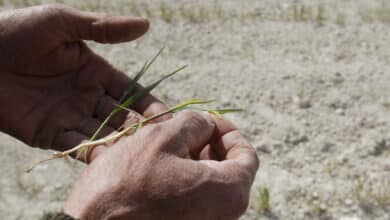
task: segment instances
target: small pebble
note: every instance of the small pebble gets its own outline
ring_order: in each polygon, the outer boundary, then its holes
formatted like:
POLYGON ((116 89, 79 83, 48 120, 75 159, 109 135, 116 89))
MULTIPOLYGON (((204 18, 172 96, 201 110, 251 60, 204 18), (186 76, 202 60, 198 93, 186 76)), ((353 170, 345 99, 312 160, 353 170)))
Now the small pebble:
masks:
POLYGON ((322 212, 326 212, 327 208, 327 205, 325 203, 321 203, 319 207, 320 211, 322 212))
POLYGON ((346 207, 347 206, 351 206, 353 203, 354 202, 350 199, 346 199, 345 202, 346 207))
POLYGON ((318 192, 313 192, 312 195, 312 199, 316 199, 314 200, 319 199, 319 195, 318 192))
POLYGON ((335 110, 335 113, 339 115, 345 115, 345 111, 341 108, 339 108, 335 110))
POLYGON ((298 103, 299 108, 304 109, 306 109, 312 107, 312 105, 310 101, 311 100, 300 100, 298 103))

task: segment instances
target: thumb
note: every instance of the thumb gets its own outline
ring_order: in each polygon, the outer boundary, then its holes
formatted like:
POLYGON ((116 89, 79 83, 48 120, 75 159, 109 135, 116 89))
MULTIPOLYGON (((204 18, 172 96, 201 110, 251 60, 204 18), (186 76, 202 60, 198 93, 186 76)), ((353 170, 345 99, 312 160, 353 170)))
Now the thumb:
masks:
POLYGON ((168 151, 177 155, 181 157, 184 150, 187 154, 193 155, 193 152, 198 152, 200 148, 204 148, 212 137, 214 132, 215 125, 213 120, 210 116, 191 111, 184 111, 176 114, 170 119, 159 124, 160 128, 158 137, 161 138, 158 142, 161 143, 161 147, 163 151, 168 151))
POLYGON ((64 5, 56 5, 53 7, 58 8, 65 20, 65 29, 69 31, 71 41, 72 40, 92 40, 101 43, 119 43, 134 40, 143 35, 149 29, 149 23, 147 19, 134 17, 122 16, 113 16, 102 13, 87 12, 78 10, 64 5))

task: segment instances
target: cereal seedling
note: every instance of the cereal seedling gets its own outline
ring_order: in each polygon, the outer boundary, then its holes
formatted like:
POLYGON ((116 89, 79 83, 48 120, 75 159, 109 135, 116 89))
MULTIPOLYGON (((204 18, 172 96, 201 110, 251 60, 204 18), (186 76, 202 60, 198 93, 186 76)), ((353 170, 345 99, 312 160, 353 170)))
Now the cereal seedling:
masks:
POLYGON ((148 94, 165 80, 173 76, 185 68, 186 66, 181 67, 164 76, 158 80, 142 89, 138 89, 133 95, 130 95, 135 89, 137 83, 155 61, 162 52, 162 48, 153 58, 150 62, 146 62, 141 69, 136 75, 124 93, 117 106, 109 115, 91 138, 89 142, 82 143, 71 149, 61 152, 54 153, 52 156, 44 160, 39 161, 25 171, 30 172, 35 167, 40 164, 48 161, 67 157, 76 153, 78 158, 81 158, 87 161, 87 155, 93 148, 99 145, 106 145, 112 143, 114 143, 122 137, 130 135, 137 131, 136 130, 158 118, 170 113, 173 113, 187 109, 191 109, 200 111, 204 111, 220 116, 224 114, 241 111, 240 109, 208 109, 196 107, 194 106, 206 104, 213 102, 209 100, 193 99, 187 101, 173 107, 165 111, 139 121, 131 125, 120 130, 116 133, 100 139, 97 138, 103 129, 112 118, 121 111, 126 110, 130 110, 129 108, 135 103, 146 96, 148 94))

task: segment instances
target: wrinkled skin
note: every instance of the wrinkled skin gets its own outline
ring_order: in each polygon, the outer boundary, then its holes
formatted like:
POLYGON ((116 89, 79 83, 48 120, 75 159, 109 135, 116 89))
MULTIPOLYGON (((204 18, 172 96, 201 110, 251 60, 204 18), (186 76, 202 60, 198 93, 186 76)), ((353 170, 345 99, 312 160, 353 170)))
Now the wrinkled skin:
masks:
MULTIPOLYGON (((35 147, 63 150, 70 148, 85 140, 89 139, 109 113, 113 109, 131 80, 123 73, 117 70, 101 57, 87 47, 83 40, 92 40, 102 43, 119 43, 133 40, 144 34, 148 30, 149 24, 147 20, 140 18, 116 17, 103 14, 84 12, 65 6, 55 4, 26 8, 0 14, 0 101, 3 105, 0 109, 0 130, 5 132, 35 147)), ((133 107, 136 111, 146 117, 165 110, 165 106, 154 97, 148 96, 133 107)), ((115 118, 102 133, 106 135, 112 132, 126 122, 127 114, 123 113, 115 118)))
POLYGON ((66 204, 65 211, 73 216, 84 220, 107 219, 123 220, 130 219, 144 220, 148 219, 191 220, 222 220, 237 219, 247 208, 250 188, 258 167, 258 159, 254 150, 246 141, 236 128, 228 121, 188 111, 179 113, 169 120, 156 124, 147 125, 131 136, 125 137, 92 161, 76 184, 66 204), (188 151, 192 158, 186 158, 186 154, 183 150, 188 151))
MULTIPOLYGON (((207 115, 187 111, 160 119, 160 123, 150 124, 140 129, 133 135, 124 137, 109 146, 97 146, 92 152, 89 158, 91 162, 75 185, 65 205, 65 212, 75 217, 88 220, 113 219, 117 220, 126 219, 183 219, 196 220, 237 219, 247 208, 250 189, 259 164, 256 153, 239 132, 229 121, 207 115)), ((35 147, 64 150, 90 138, 118 101, 131 80, 87 47, 83 40, 92 40, 102 43, 119 43, 133 40, 145 33, 149 26, 148 21, 140 18, 116 17, 95 13, 83 12, 61 5, 47 5, 16 10, 0 14, 0 101, 2 105, 0 109, 0 130, 5 132, 35 147)), ((103 136, 111 133, 121 126, 143 117, 147 117, 165 110, 165 105, 151 95, 132 106, 136 112, 119 114, 103 132, 103 136)))

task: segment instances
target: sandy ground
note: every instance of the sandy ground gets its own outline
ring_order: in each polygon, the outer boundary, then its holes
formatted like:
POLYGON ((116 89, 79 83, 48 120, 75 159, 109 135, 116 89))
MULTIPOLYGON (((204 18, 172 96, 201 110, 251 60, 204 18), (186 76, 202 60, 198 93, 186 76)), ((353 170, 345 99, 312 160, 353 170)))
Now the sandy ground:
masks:
MULTIPOLYGON (((216 98, 219 107, 235 107, 244 108, 245 112, 227 116, 236 123, 258 151, 261 162, 261 167, 254 185, 249 209, 242 219, 321 219, 360 220, 371 219, 390 220, 390 8, 390 2, 384 0, 330 1, 238 1, 230 0, 215 2, 179 1, 84 1, 65 0, 61 1, 80 8, 117 13, 141 14, 151 18, 152 28, 146 36, 136 42, 113 46, 90 44, 94 49, 123 71, 131 74, 162 47, 166 45, 166 50, 150 74, 142 82, 148 82, 185 63, 191 67, 153 92, 171 105, 191 98, 216 98)), ((22 170, 32 162, 47 157, 48 152, 32 149, 5 135, 1 135, 0 152, 1 167, 0 194, 0 219, 36 219, 45 211, 61 209, 69 189, 83 166, 74 162, 55 161, 41 166, 29 175, 22 170)), ((1 1, 3 10, 28 4, 35 4, 42 1, 1 1)))

